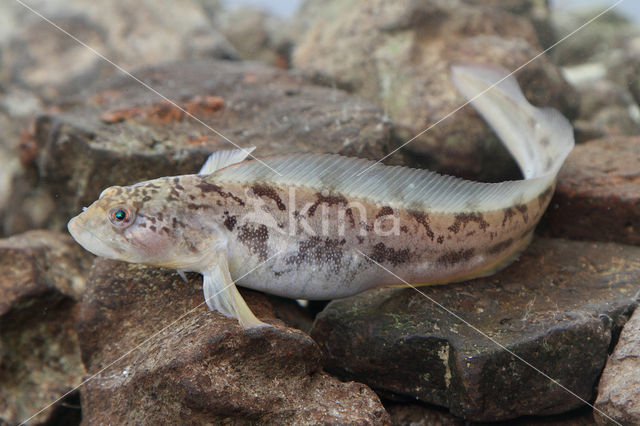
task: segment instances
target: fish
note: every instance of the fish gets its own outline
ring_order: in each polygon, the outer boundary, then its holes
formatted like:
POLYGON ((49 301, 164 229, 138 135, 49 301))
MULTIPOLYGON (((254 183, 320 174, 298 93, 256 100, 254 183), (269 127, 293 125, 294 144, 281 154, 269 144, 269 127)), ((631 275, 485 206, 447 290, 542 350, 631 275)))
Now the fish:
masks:
POLYGON ((514 78, 506 69, 488 65, 459 65, 451 68, 452 83, 493 129, 519 165, 524 179, 494 183, 474 182, 425 170, 385 165, 370 160, 331 154, 298 153, 246 160, 254 148, 214 151, 197 174, 163 177, 127 186, 115 186, 105 189, 96 201, 68 223, 68 231, 79 244, 97 256, 203 274, 203 294, 208 308, 236 319, 244 329, 266 325, 251 312, 235 284, 263 292, 294 299, 324 300, 342 298, 382 286, 446 284, 489 275, 509 265, 530 242, 535 229, 552 196, 558 172, 574 144, 573 127, 556 109, 535 107, 528 102, 514 78))

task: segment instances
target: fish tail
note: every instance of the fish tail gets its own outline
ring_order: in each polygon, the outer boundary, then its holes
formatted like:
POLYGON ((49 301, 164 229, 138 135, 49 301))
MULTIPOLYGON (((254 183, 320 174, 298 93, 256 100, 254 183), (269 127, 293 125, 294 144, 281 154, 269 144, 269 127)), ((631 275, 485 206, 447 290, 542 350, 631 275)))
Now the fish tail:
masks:
POLYGON ((515 79, 510 72, 501 67, 485 65, 452 66, 452 81, 458 90, 475 108, 491 126, 518 163, 525 179, 542 178, 554 179, 567 156, 574 146, 573 128, 567 119, 553 108, 537 108, 531 105, 524 96, 515 79))

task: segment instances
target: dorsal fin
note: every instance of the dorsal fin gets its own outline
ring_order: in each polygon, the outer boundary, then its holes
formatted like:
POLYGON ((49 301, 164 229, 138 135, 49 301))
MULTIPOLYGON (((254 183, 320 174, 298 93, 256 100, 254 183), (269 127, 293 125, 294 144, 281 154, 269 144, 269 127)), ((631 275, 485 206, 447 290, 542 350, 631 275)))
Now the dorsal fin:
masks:
POLYGON ((402 166, 388 166, 368 160, 341 156, 334 154, 296 154, 261 159, 271 168, 278 171, 280 175, 256 161, 249 161, 225 168, 207 177, 208 181, 218 184, 231 183, 253 184, 258 183, 280 186, 304 187, 320 192, 340 194, 354 200, 362 199, 399 208, 413 208, 431 211, 447 212, 452 211, 487 211, 499 209, 522 203, 537 196, 548 187, 549 182, 538 178, 524 181, 513 181, 498 183, 482 183, 469 181, 424 170, 407 168, 402 166))
POLYGON ((551 186, 561 165, 573 146, 573 129, 566 119, 555 110, 537 108, 530 105, 520 91, 514 78, 505 69, 490 67, 458 67, 453 70, 453 77, 459 90, 469 99, 503 79, 498 85, 471 102, 496 131, 516 159, 527 180, 496 183, 478 183, 427 171, 398 166, 387 166, 364 159, 350 158, 332 154, 303 154, 279 156, 263 159, 267 166, 256 161, 249 161, 222 169, 206 178, 215 183, 233 182, 250 184, 258 182, 280 186, 294 186, 342 194, 355 200, 364 199, 377 203, 402 208, 419 208, 426 211, 443 212, 490 211, 505 208, 530 201, 551 186))
POLYGON ((228 166, 245 160, 250 153, 256 149, 256 147, 249 147, 247 148, 216 151, 209 156, 198 173, 202 175, 209 174, 228 166))

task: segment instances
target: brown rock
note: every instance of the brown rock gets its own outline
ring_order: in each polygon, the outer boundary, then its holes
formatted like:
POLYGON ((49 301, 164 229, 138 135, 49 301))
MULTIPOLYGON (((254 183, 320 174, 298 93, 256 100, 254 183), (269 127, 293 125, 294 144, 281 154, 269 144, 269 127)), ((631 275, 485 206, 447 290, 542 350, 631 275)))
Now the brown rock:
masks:
POLYGON ((420 288, 427 297, 412 289, 382 289, 331 302, 316 319, 311 333, 326 355, 325 368, 343 378, 360 381, 383 393, 448 407, 453 414, 467 420, 490 421, 510 419, 525 415, 545 415, 565 412, 581 406, 583 402, 478 332, 481 331, 585 400, 591 400, 597 380, 603 368, 612 338, 635 306, 640 286, 640 248, 606 243, 588 243, 538 238, 521 256, 519 261, 496 275, 463 283, 420 288), (458 319, 437 306, 434 301, 456 314, 458 319), (460 318, 475 326, 477 331, 463 323, 460 318))
POLYGON ((534 26, 539 40, 543 47, 547 48, 553 44, 556 40, 555 34, 551 20, 551 12, 548 0, 463 0, 463 2, 503 9, 511 13, 525 17, 534 26))
MULTIPOLYGON (((27 419, 79 384, 85 372, 81 361, 77 335, 74 329, 74 309, 75 301, 85 289, 85 276, 90 256, 65 235, 42 231, 35 231, 0 240, 0 378, 0 422, 16 423, 27 419)), ((50 418, 59 403, 36 416, 34 421, 42 422, 50 418)))
MULTIPOLYGON (((347 89, 381 105, 394 122, 396 135, 402 142, 407 141, 451 113, 465 102, 450 82, 451 64, 474 62, 499 64, 514 70, 540 52, 535 31, 527 20, 499 9, 449 1, 400 1, 390 2, 382 0, 353 2, 311 0, 305 3, 298 19, 310 23, 295 48, 293 56, 294 67, 317 78, 347 89), (313 13, 311 18, 305 13, 313 13)), ((427 168, 464 177, 486 180, 499 180, 519 174, 515 164, 501 144, 470 106, 457 112, 405 146, 427 168)), ((535 105, 558 107, 566 114, 573 115, 574 104, 572 90, 564 81, 557 68, 543 56, 526 66, 517 77, 526 94, 535 105)))
POLYGON ((242 59, 260 61, 284 69, 289 68, 290 55, 293 43, 284 30, 290 27, 280 19, 265 12, 250 6, 239 6, 229 8, 216 16, 216 26, 237 52, 242 59))
MULTIPOLYGON (((236 57, 234 50, 229 44, 212 26, 205 12, 197 2, 190 0, 164 1, 160 3, 150 0, 145 0, 133 3, 121 0, 106 2, 96 2, 84 0, 54 0, 28 3, 31 7, 53 21, 59 26, 115 63, 127 70, 164 61, 212 57, 225 58, 236 57)), ((118 73, 117 68, 100 58, 94 53, 17 2, 3 2, 0 8, 5 29, 0 40, 4 45, 0 52, 4 72, 0 72, 0 81, 6 84, 18 84, 36 91, 46 99, 53 100, 64 94, 73 94, 95 82, 118 73)))
POLYGON ((617 242, 636 245, 640 244, 640 138, 620 137, 593 141, 577 146, 569 156, 559 175, 556 192, 547 212, 545 221, 550 235, 567 238, 617 242))
POLYGON ((83 359, 90 374, 97 375, 84 386, 82 393, 83 421, 88 424, 114 423, 177 424, 236 422, 308 424, 356 423, 361 424, 386 424, 389 419, 377 396, 366 386, 354 382, 342 383, 321 371, 320 351, 311 338, 298 330, 287 328, 274 318, 267 298, 256 292, 242 291, 253 311, 262 319, 276 326, 244 330, 234 320, 208 310, 203 301, 200 276, 191 274, 187 284, 171 271, 99 259, 95 262, 90 275, 90 290, 81 307, 78 325, 83 359))
POLYGON ((41 179, 47 192, 56 195, 56 208, 50 213, 48 226, 55 229, 64 227, 68 219, 95 200, 107 186, 131 184, 152 178, 197 172, 209 153, 213 150, 235 148, 222 135, 241 146, 257 146, 256 156, 304 151, 321 152, 338 152, 349 155, 377 158, 390 149, 389 127, 380 109, 339 91, 313 85, 288 72, 255 63, 238 63, 219 61, 191 61, 171 64, 140 70, 136 75, 221 134, 214 132, 128 77, 119 78, 96 90, 95 94, 80 98, 55 112, 41 116, 36 125, 36 138, 41 150, 39 161, 41 179))
MULTIPOLYGON (((627 425, 640 424, 640 310, 636 310, 630 320, 625 324, 616 347, 608 360, 598 386, 598 396, 594 406, 599 410, 619 423, 627 425)), ((612 424, 611 419, 604 416, 598 411, 593 411, 598 424, 612 424)))

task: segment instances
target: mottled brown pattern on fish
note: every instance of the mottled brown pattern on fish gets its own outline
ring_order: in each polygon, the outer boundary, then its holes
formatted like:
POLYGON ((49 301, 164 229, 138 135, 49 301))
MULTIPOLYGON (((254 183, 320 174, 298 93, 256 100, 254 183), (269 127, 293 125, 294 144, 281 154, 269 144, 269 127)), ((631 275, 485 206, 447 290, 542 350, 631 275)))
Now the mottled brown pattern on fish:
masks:
POLYGON ((523 204, 518 204, 520 205, 516 205, 515 207, 522 216, 524 223, 527 223, 528 221, 528 216, 527 212, 528 210, 527 206, 523 204))
POLYGON ((184 229, 186 226, 186 224, 175 217, 173 217, 172 220, 172 228, 175 229, 179 226, 184 229))
POLYGON ((504 228, 507 223, 507 221, 511 222, 512 217, 516 215, 515 211, 511 207, 504 209, 504 217, 502 221, 502 227, 504 228))
POLYGON ((267 259, 269 250, 268 245, 269 233, 268 228, 264 225, 254 226, 246 224, 238 228, 239 230, 237 235, 240 242, 248 248, 250 252, 257 255, 259 260, 263 261, 267 259))
POLYGON ((224 221, 223 223, 225 226, 229 231, 233 231, 234 228, 237 222, 237 220, 236 216, 230 216, 227 211, 226 213, 225 211, 226 216, 224 221))
POLYGON ((442 264, 448 266, 454 266, 461 262, 470 260, 473 255, 474 255, 475 251, 472 247, 468 249, 462 249, 458 250, 450 251, 438 257, 437 263, 442 264))
POLYGON ((508 239, 491 246, 487 249, 487 253, 491 254, 493 255, 498 254, 508 249, 513 243, 513 238, 508 239))
POLYGON ((274 188, 263 184, 255 185, 251 187, 254 194, 259 197, 265 197, 270 199, 274 201, 276 205, 279 210, 286 210, 286 207, 282 200, 274 188))
POLYGON ((340 239, 336 239, 316 237, 310 237, 309 239, 299 242, 297 252, 293 255, 286 257, 285 262, 289 265, 300 265, 304 263, 311 264, 330 264, 333 270, 339 269, 343 255, 343 247, 347 241, 344 238, 340 239))
POLYGON ((378 218, 390 215, 394 215, 394 209, 388 206, 385 206, 380 209, 380 211, 376 214, 375 218, 378 219, 378 218))
POLYGON ((548 188, 537 197, 538 205, 539 208, 542 209, 546 207, 553 194, 554 188, 553 186, 548 188))
POLYGON ((472 222, 477 223, 479 228, 484 231, 489 227, 489 223, 485 220, 482 213, 474 212, 476 213, 464 213, 456 214, 454 222, 448 229, 456 235, 461 229, 465 229, 468 223, 472 222))
POLYGON ((421 212, 413 211, 408 212, 425 230, 427 236, 433 242, 435 235, 430 226, 429 221, 429 217, 425 213, 421 212))
POLYGON ((327 204, 328 208, 334 205, 341 205, 345 206, 348 204, 348 200, 344 196, 340 196, 330 195, 326 196, 321 193, 316 193, 317 201, 309 207, 308 212, 308 216, 310 217, 314 216, 316 210, 320 204, 327 204))
POLYGON ((195 186, 200 189, 202 195, 213 192, 217 193, 224 198, 230 198, 234 200, 238 205, 243 206, 245 205, 244 201, 239 197, 235 195, 231 192, 227 192, 223 191, 221 187, 217 185, 208 183, 209 182, 202 181, 195 186))
POLYGON ((409 249, 395 249, 391 247, 387 247, 384 243, 380 242, 373 246, 373 250, 369 255, 370 258, 377 262, 382 264, 389 263, 394 266, 408 262, 411 258, 409 249))

